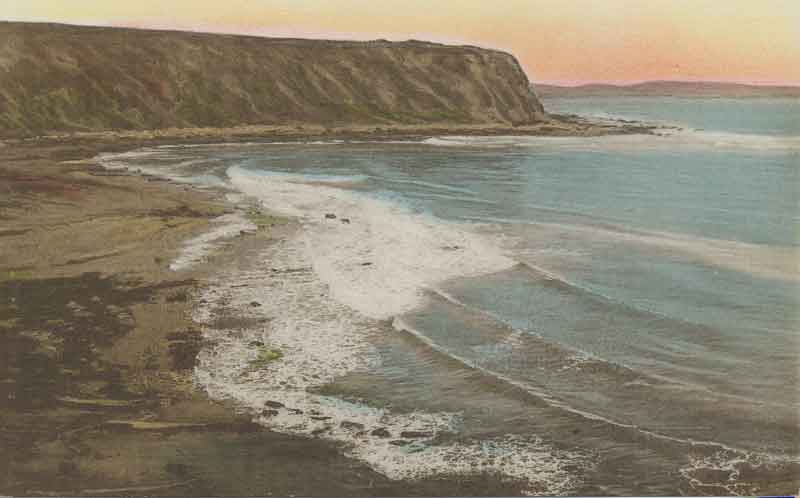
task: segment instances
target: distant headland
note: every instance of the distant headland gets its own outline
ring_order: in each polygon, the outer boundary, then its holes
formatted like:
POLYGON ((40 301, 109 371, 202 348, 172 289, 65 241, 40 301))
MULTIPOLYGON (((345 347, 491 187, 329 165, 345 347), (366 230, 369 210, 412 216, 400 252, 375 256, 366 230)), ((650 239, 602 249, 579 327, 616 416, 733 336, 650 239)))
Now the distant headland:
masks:
POLYGON ((544 84, 540 83, 535 84, 535 92, 539 98, 578 97, 661 97, 667 96, 682 97, 713 97, 728 98, 787 97, 800 98, 800 86, 757 85, 723 82, 662 81, 650 81, 627 85, 618 85, 597 83, 574 86, 565 86, 544 84))

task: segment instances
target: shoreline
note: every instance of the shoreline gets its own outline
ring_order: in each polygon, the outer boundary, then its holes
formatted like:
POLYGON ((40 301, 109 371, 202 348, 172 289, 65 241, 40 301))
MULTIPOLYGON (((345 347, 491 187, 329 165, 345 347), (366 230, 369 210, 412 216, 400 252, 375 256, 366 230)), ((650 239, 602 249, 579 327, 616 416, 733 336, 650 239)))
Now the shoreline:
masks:
POLYGON ((211 400, 195 383, 192 372, 203 343, 202 333, 190 317, 194 298, 216 272, 214 265, 271 236, 269 230, 255 237, 243 234, 231 238, 207 261, 187 270, 173 271, 168 268, 188 239, 207 232, 215 218, 234 211, 218 189, 203 190, 155 177, 105 169, 95 161, 100 152, 123 152, 151 145, 165 145, 164 140, 81 141, 66 143, 40 141, 0 145, 0 189, 8 193, 0 204, 4 228, 0 232, 0 293, 10 298, 0 301, 0 345, 6 366, 0 372, 0 397, 10 400, 0 411, 3 447, 10 449, 0 459, 0 493, 19 495, 118 495, 124 493, 152 493, 162 495, 393 495, 520 495, 525 486, 498 475, 470 475, 429 478, 417 481, 393 481, 342 453, 334 442, 276 433, 254 423, 251 416, 229 403, 211 400), (231 475, 223 471, 232 460, 245 469, 231 475), (253 468, 253 457, 262 464, 253 468))
POLYGON ((610 120, 590 119, 575 115, 550 115, 547 120, 531 125, 512 126, 504 125, 466 125, 438 124, 414 125, 364 125, 333 126, 301 124, 275 125, 246 125, 233 127, 171 128, 151 130, 120 130, 73 132, 56 132, 39 136, 0 136, 0 146, 31 143, 50 144, 56 143, 67 144, 87 143, 92 144, 124 144, 132 142, 149 142, 144 145, 156 145, 161 142, 185 141, 192 143, 201 140, 217 142, 252 140, 266 141, 283 140, 299 141, 328 139, 397 140, 410 140, 441 136, 501 136, 586 137, 616 135, 652 134, 665 127, 659 125, 625 120, 610 120))

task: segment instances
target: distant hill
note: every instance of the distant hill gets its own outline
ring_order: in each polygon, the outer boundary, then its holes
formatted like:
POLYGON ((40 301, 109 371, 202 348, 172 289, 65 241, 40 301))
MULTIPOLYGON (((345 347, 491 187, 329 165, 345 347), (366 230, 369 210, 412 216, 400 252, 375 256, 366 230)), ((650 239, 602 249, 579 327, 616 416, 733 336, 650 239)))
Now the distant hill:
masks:
POLYGON ((800 98, 800 86, 767 86, 717 82, 653 81, 629 85, 589 84, 572 87, 540 84, 534 85, 537 96, 544 99, 558 97, 599 97, 632 96, 646 97, 650 96, 707 97, 745 98, 762 97, 795 97, 800 98))
POLYGON ((245 125, 356 125, 409 124, 528 125, 541 121, 546 115, 518 61, 508 53, 468 46, 452 46, 418 41, 396 42, 383 41, 357 42, 269 38, 185 32, 92 27, 51 24, 0 22, 0 136, 27 136, 58 131, 143 130, 167 128, 226 127, 245 125))

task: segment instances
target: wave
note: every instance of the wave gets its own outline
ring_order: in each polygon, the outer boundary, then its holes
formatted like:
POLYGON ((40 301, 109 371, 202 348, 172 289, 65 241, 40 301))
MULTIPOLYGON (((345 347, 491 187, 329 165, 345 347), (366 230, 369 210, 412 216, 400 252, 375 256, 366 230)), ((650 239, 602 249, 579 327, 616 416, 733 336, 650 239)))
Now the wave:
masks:
POLYGON ((502 225, 504 233, 516 231, 515 238, 524 238, 529 228, 539 230, 544 229, 559 233, 568 232, 589 237, 593 240, 612 240, 669 252, 672 255, 679 254, 718 268, 728 269, 758 277, 785 282, 800 282, 800 247, 763 244, 705 237, 661 230, 644 230, 627 227, 595 219, 591 215, 567 210, 537 206, 533 209, 564 216, 568 221, 557 222, 529 221, 504 217, 475 215, 464 218, 479 223, 502 225))
POLYGON ((553 228, 560 231, 578 232, 595 237, 607 238, 633 244, 682 253, 710 265, 764 278, 789 282, 800 282, 800 248, 757 244, 745 242, 710 238, 664 231, 645 231, 626 228, 604 223, 579 224, 536 222, 529 222, 525 225, 553 228))
POLYGON ((244 193, 263 200, 270 208, 287 215, 300 217, 308 227, 304 234, 315 272, 329 286, 335 299, 368 317, 384 320, 420 305, 424 288, 449 279, 498 271, 512 266, 514 262, 490 239, 471 231, 456 223, 450 223, 412 211, 405 206, 353 192, 323 185, 289 181, 281 176, 262 176, 239 167, 232 167, 227 171, 231 184, 244 193), (335 215, 335 219, 326 218, 328 214, 335 215))
POLYGON ((480 440, 460 439, 461 414, 445 412, 398 412, 317 393, 317 389, 345 375, 379 369, 381 361, 369 339, 374 334, 383 332, 384 322, 367 317, 337 300, 332 289, 313 268, 316 254, 302 228, 284 240, 248 257, 246 268, 232 265, 215 279, 215 285, 204 290, 194 317, 202 326, 209 345, 200 352, 196 378, 214 399, 231 399, 255 415, 255 420, 275 431, 325 439, 340 443, 344 452, 392 479, 417 479, 443 475, 483 472, 501 474, 553 495, 572 490, 577 478, 570 469, 588 465, 585 455, 554 448, 535 435, 498 437, 480 440), (237 321, 265 325, 224 327, 226 315, 236 316, 237 321), (261 350, 281 352, 269 361, 260 360, 261 350))
MULTIPOLYGON (((366 175, 340 175, 318 174, 310 174, 306 173, 300 174, 283 172, 259 170, 255 171, 249 170, 251 174, 277 181, 286 182, 307 184, 330 185, 334 186, 339 185, 353 185, 369 181, 370 177, 366 175)), ((241 174, 242 169, 238 166, 233 170, 235 174, 241 174)), ((226 168, 226 176, 229 172, 226 168)))
MULTIPOLYGON (((426 334, 402 318, 395 318, 392 323, 395 330, 406 333, 427 347, 450 360, 457 362, 466 368, 491 379, 494 383, 501 382, 513 390, 527 395, 552 407, 585 420, 607 424, 616 428, 633 432, 628 440, 636 440, 639 436, 668 443, 715 452, 723 451, 750 458, 756 457, 767 460, 785 463, 795 463, 798 459, 789 455, 750 450, 733 446, 719 441, 698 439, 667 434, 656 430, 652 430, 638 424, 626 422, 577 407, 551 391, 481 364, 477 358, 469 358, 445 347, 433 340, 426 334)), ((656 379, 647 377, 626 368, 590 356, 584 357, 566 354, 561 361, 572 359, 573 365, 601 362, 607 368, 623 373, 623 377, 630 377, 624 385, 650 387, 660 382, 656 379)), ((567 352, 558 345, 549 344, 551 353, 560 350, 561 354, 567 352)), ((597 369, 591 369, 593 375, 597 373, 597 369)), ((617 387, 623 387, 621 382, 617 387)))
POLYGON ((435 190, 442 190, 455 193, 474 195, 478 195, 475 191, 467 188, 457 187, 456 186, 419 180, 404 179, 396 178, 385 178, 384 181, 388 183, 392 183, 407 184, 425 187, 435 190))
MULTIPOLYGON (((465 301, 442 289, 436 288, 427 290, 433 300, 439 300, 459 308, 458 318, 476 315, 486 319, 488 325, 494 332, 490 337, 502 336, 515 337, 513 347, 533 346, 536 351, 530 353, 546 357, 542 364, 548 369, 554 369, 562 372, 570 368, 591 369, 593 377, 601 373, 608 385, 636 384, 649 386, 670 385, 677 389, 702 392, 724 399, 747 404, 757 403, 759 407, 771 407, 775 409, 794 409, 794 405, 764 401, 754 401, 751 397, 715 391, 705 385, 673 378, 627 364, 616 359, 602 358, 593 352, 562 342, 556 342, 532 330, 520 331, 505 318, 496 313, 465 301)), ((551 286, 601 305, 616 316, 623 313, 633 316, 651 327, 660 322, 662 327, 671 330, 669 341, 679 343, 702 337, 704 341, 724 340, 724 336, 720 330, 709 326, 645 309, 612 298, 579 285, 574 284, 553 273, 525 263, 521 263, 510 270, 501 274, 515 273, 521 270, 544 278, 544 280, 536 279, 536 284, 546 287, 551 286)), ((649 342, 642 354, 647 353, 653 361, 661 352, 649 342)), ((713 372, 703 370, 695 365, 694 370, 706 376, 712 376, 713 372)))
POLYGON ((163 178, 178 182, 194 184, 201 187, 206 186, 222 186, 224 182, 220 175, 214 174, 214 167, 210 166, 216 164, 218 169, 220 161, 216 158, 201 158, 183 159, 183 155, 152 147, 123 153, 101 153, 96 158, 99 164, 108 169, 115 170, 126 170, 163 178))
POLYGON ((547 137, 525 136, 451 136, 430 138, 422 141, 424 145, 444 147, 495 148, 546 148, 580 150, 617 151, 660 148, 671 149, 678 147, 692 146, 718 148, 737 148, 762 151, 790 152, 800 150, 800 136, 788 136, 745 134, 686 129, 662 129, 653 134, 623 135, 613 135, 597 137, 547 137))
POLYGON ((237 236, 243 231, 256 230, 256 226, 239 213, 234 213, 221 216, 211 220, 212 226, 211 230, 185 241, 179 255, 170 263, 169 268, 174 271, 181 271, 189 268, 204 260, 220 241, 226 239, 237 236))
POLYGON ((737 148, 759 150, 790 151, 800 150, 800 136, 761 135, 757 134, 746 134, 716 131, 696 130, 682 130, 667 135, 684 141, 688 144, 694 144, 707 145, 720 148, 737 148))

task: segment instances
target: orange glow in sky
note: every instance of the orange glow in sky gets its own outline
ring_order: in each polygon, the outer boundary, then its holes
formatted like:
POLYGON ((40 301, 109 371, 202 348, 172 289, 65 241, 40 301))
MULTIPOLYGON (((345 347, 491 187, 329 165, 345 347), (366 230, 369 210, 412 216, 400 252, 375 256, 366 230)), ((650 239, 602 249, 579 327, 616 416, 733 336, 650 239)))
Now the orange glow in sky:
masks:
POLYGON ((572 83, 596 81, 627 82, 660 79, 800 84, 800 1, 794 0, 338 0, 141 0, 123 2, 104 0, 0 0, 0 18, 7 20, 63 22, 67 23, 183 29, 276 36, 363 39, 425 39, 450 43, 466 43, 506 50, 516 55, 533 81, 572 83))

